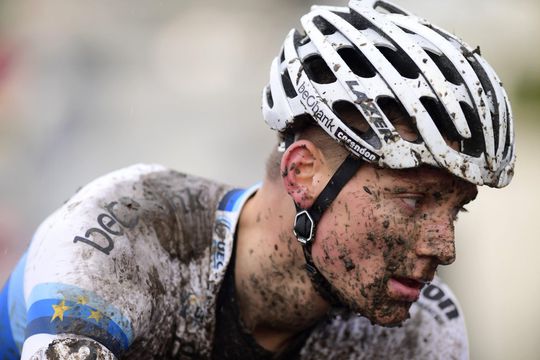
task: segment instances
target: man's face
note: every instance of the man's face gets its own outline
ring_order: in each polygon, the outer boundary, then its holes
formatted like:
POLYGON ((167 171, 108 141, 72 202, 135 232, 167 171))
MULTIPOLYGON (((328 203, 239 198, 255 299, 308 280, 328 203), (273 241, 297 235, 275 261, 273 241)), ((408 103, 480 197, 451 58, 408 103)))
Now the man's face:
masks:
POLYGON ((416 301, 425 282, 432 280, 438 264, 451 264, 455 258, 454 235, 454 222, 463 205, 474 199, 477 193, 476 186, 438 169, 427 167, 403 170, 378 169, 366 163, 342 190, 336 200, 320 221, 312 251, 316 265, 337 291, 344 302, 353 310, 365 316, 375 323, 383 325, 399 324, 408 317, 408 312, 412 302, 416 301))

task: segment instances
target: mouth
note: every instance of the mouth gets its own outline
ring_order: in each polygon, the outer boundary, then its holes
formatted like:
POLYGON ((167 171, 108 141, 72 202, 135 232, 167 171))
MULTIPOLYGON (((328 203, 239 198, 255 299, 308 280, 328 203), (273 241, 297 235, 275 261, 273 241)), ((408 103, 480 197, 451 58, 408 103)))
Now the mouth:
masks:
POLYGON ((395 300, 411 302, 418 300, 421 290, 429 281, 419 280, 411 278, 395 276, 388 280, 387 287, 389 296, 395 300))

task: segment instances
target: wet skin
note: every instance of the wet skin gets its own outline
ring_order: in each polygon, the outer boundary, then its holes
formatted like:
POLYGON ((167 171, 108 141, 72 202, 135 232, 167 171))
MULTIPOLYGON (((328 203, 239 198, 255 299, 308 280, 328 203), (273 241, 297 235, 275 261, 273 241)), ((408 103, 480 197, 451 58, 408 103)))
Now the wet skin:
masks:
POLYGON ((353 310, 368 318, 374 323, 389 326, 400 323, 407 318, 410 305, 417 299, 422 286, 433 279, 437 266, 450 264, 455 260, 454 224, 458 213, 464 205, 475 198, 477 193, 477 187, 442 170, 428 167, 403 170, 379 169, 366 164, 344 188, 320 221, 312 251, 316 266, 331 283, 345 303, 353 310))

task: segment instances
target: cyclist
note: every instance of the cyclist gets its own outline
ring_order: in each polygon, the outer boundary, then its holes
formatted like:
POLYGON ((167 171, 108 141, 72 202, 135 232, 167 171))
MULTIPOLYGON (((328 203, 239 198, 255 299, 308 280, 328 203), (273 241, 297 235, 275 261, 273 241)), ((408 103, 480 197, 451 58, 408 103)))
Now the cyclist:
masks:
POLYGON ((263 93, 263 114, 268 125, 279 133, 278 144, 269 158, 266 177, 260 185, 241 190, 153 165, 139 165, 113 172, 87 185, 40 226, 28 251, 13 272, 0 297, 0 342, 3 358, 16 358, 22 348, 22 359, 205 358, 227 359, 468 358, 468 347, 463 317, 454 294, 435 274, 437 267, 454 262, 454 222, 460 209, 475 198, 478 184, 501 188, 510 182, 515 158, 512 119, 507 96, 494 71, 477 51, 447 32, 386 1, 357 0, 344 7, 316 7, 302 18, 303 31, 291 30, 271 68, 270 81, 263 93))

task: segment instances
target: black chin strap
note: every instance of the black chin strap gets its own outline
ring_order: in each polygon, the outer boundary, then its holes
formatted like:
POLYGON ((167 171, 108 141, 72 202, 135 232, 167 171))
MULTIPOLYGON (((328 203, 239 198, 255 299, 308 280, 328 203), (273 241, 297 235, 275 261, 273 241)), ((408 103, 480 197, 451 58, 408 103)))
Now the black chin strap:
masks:
POLYGON ((323 214, 335 199, 346 183, 355 175, 362 163, 362 161, 352 155, 348 155, 344 162, 340 166, 309 209, 302 209, 296 204, 297 213, 295 219, 293 231, 298 240, 302 245, 306 263, 305 267, 314 287, 324 299, 328 301, 334 306, 340 306, 341 302, 329 282, 319 271, 314 264, 311 252, 312 245, 315 237, 316 229, 318 223, 323 214))

